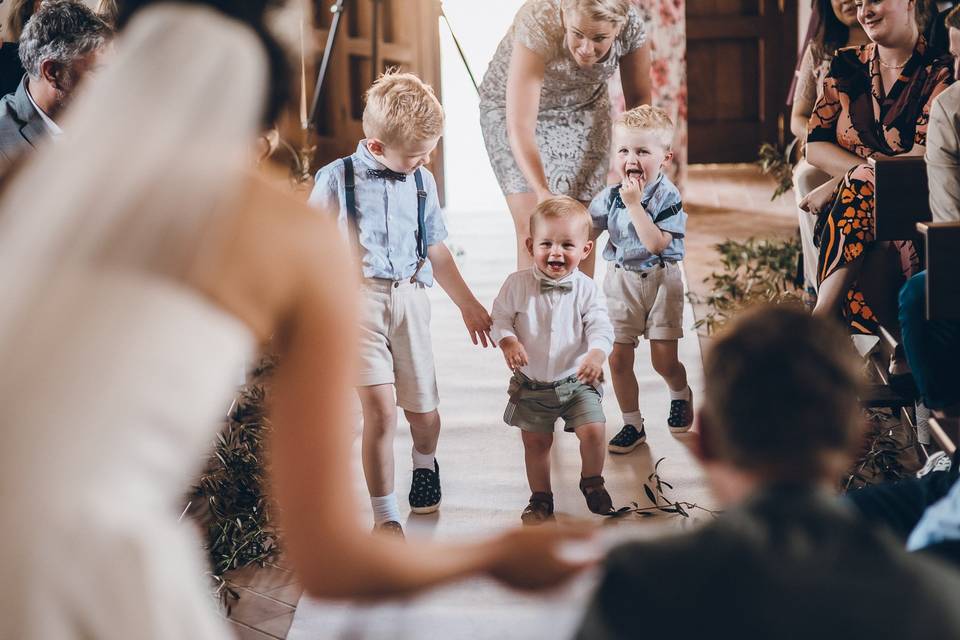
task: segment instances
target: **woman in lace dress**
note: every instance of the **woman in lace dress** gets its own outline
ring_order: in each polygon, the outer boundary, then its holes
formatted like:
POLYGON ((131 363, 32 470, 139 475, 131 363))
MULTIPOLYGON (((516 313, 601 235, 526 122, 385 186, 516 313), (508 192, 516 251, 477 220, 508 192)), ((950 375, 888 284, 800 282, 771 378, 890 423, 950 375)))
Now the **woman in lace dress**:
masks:
POLYGON ((0 595, 0 637, 22 639, 220 640, 231 635, 214 611, 199 546, 188 523, 177 523, 184 495, 213 443, 241 367, 271 337, 280 357, 272 394, 271 482, 282 513, 285 551, 307 593, 320 597, 378 596, 407 593, 472 574, 486 574, 513 586, 535 588, 557 583, 581 567, 560 557, 559 546, 571 534, 553 530, 507 532, 483 542, 411 545, 371 534, 361 523, 351 483, 352 399, 355 273, 331 216, 321 216, 250 169, 255 134, 278 116, 288 86, 284 55, 264 24, 270 0, 202 0, 174 3, 132 0, 121 3, 116 57, 84 90, 64 116, 64 134, 25 165, 0 198, 0 270, 8 276, 0 280, 0 396, 6 428, 0 455, 0 510, 5 514, 0 595))
MULTIPOLYGON (((523 245, 529 231, 529 215, 538 202, 554 194, 564 194, 588 203, 605 185, 611 142, 611 119, 607 82, 619 65, 627 108, 651 101, 650 58, 644 23, 638 9, 628 0, 527 0, 518 12, 508 32, 499 45, 481 84, 480 118, 483 135, 491 165, 506 199, 516 228, 518 268, 530 267, 532 262, 523 245)), ((592 276, 593 254, 580 267, 592 276)))

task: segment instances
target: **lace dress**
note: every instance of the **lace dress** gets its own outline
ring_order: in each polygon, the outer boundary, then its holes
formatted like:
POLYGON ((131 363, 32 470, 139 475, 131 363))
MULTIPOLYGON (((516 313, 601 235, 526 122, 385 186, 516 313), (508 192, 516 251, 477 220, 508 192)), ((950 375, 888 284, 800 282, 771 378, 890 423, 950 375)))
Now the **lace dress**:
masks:
POLYGON ((606 58, 585 69, 578 66, 565 45, 560 0, 528 0, 518 12, 512 25, 498 47, 481 83, 480 121, 488 156, 504 195, 531 191, 513 156, 507 134, 506 111, 506 87, 509 64, 515 41, 544 58, 545 70, 535 136, 550 190, 588 202, 605 185, 611 142, 610 102, 606 83, 616 70, 622 57, 641 47, 646 39, 645 27, 637 7, 631 6, 628 17, 606 58))

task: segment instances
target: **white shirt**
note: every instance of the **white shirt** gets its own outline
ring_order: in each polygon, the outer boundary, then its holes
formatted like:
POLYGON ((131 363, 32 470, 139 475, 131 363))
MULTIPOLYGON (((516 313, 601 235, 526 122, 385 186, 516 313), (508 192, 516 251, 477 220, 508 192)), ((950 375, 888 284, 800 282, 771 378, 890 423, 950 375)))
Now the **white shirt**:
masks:
POLYGON ((591 350, 599 349, 607 356, 611 352, 614 338, 604 299, 594 281, 577 270, 559 281, 572 283, 572 290, 567 292, 552 290, 540 293, 540 280, 550 280, 535 268, 512 273, 504 283, 493 305, 492 312, 493 325, 492 336, 498 343, 506 337, 516 337, 526 350, 529 363, 520 370, 526 376, 539 382, 554 382, 575 374, 583 357, 591 350))
POLYGON ((29 87, 27 87, 26 93, 31 104, 38 113, 51 136, 51 138, 55 138, 61 134, 62 130, 50 116, 45 113, 43 109, 40 108, 34 100, 30 92, 29 87))

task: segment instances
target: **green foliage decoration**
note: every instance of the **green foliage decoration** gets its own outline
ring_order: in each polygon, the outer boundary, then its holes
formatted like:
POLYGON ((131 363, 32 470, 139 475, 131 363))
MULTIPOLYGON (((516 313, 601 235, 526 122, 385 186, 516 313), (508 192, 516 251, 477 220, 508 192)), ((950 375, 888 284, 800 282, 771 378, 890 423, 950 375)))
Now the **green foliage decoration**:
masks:
POLYGON ((224 576, 228 571, 253 564, 263 565, 277 558, 279 551, 277 527, 273 519, 275 506, 267 491, 265 452, 270 426, 266 413, 267 382, 275 364, 271 358, 265 358, 252 371, 248 382, 240 391, 228 413, 226 422, 217 437, 214 450, 194 490, 193 500, 201 506, 197 518, 206 531, 205 547, 209 558, 212 576, 217 593, 225 605, 238 596, 224 576))
POLYGON ((693 302, 706 304, 709 308, 708 312, 693 325, 697 329, 704 328, 708 335, 713 334, 742 310, 763 303, 783 304, 788 303, 801 303, 803 291, 793 282, 801 249, 799 239, 763 239, 751 238, 745 241, 728 240, 713 246, 720 255, 722 270, 711 274, 703 281, 710 284, 711 293, 704 298, 689 294, 693 302))
POLYGON ((757 164, 764 175, 768 175, 773 178, 776 184, 771 200, 776 199, 791 189, 793 185, 793 165, 791 158, 796 142, 795 140, 784 149, 766 142, 759 147, 757 164))

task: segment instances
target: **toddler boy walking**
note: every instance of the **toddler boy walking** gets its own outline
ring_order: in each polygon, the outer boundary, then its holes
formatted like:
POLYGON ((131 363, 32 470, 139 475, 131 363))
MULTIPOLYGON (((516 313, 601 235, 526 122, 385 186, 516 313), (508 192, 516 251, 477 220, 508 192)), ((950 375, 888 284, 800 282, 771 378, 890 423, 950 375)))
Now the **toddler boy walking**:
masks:
POLYGON ((644 104, 621 115, 614 125, 615 166, 623 182, 608 187, 595 197, 589 207, 595 230, 608 232, 610 238, 602 255, 610 264, 603 284, 615 337, 610 363, 613 386, 625 423, 607 447, 614 453, 629 453, 646 440, 646 434, 639 406, 639 387, 634 371, 635 350, 641 335, 650 341, 652 365, 668 384, 671 400, 668 427, 674 434, 689 430, 693 422, 692 400, 685 369, 678 357, 678 339, 682 337, 683 285, 678 261, 683 260, 686 214, 683 210, 679 192, 661 170, 672 156, 673 123, 662 109, 644 104))
POLYGON ((432 174, 425 167, 442 134, 443 110, 430 87, 411 74, 389 73, 379 78, 367 92, 363 120, 364 135, 354 154, 320 169, 309 202, 324 210, 339 211, 338 218, 343 233, 352 239, 362 271, 360 360, 358 390, 363 413, 362 463, 374 513, 375 529, 403 536, 394 484, 393 442, 396 425, 396 405, 402 408, 409 423, 413 440, 413 475, 408 499, 413 513, 429 513, 438 510, 441 500, 439 468, 435 455, 440 429, 439 404, 430 333, 430 306, 425 289, 436 280, 459 308, 473 342, 486 346, 492 319, 464 282, 444 240, 447 235, 432 174))
POLYGON ((582 465, 580 488, 592 513, 607 514, 613 507, 603 479, 605 423, 600 390, 602 366, 612 347, 613 331, 595 282, 577 269, 581 261, 592 249, 590 216, 582 204, 564 195, 544 200, 532 213, 526 245, 535 266, 509 275, 493 305, 493 335, 513 373, 508 389, 509 401, 503 418, 507 424, 520 427, 531 499, 520 517, 525 524, 539 524, 552 516, 554 508, 550 474, 550 452, 556 420, 563 417, 565 431, 575 433, 579 440, 582 465))

